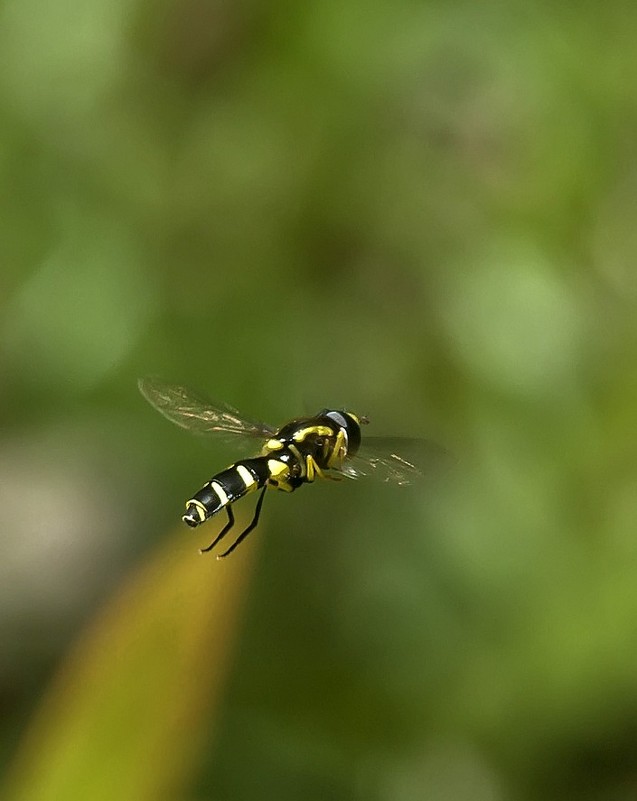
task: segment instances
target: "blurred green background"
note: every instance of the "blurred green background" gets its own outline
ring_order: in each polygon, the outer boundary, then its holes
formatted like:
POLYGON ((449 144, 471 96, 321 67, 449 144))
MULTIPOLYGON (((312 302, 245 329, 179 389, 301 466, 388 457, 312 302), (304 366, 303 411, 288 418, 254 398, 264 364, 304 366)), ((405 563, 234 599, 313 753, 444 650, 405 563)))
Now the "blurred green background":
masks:
POLYGON ((633 3, 465 2, 284 2, 180 0, 57 2, 6 0, 0 5, 0 414, 0 532, 0 754, 6 799, 148 799, 432 801, 626 801, 637 798, 637 10, 633 3), (177 525, 184 500, 215 472, 243 454, 190 437, 158 416, 137 393, 136 378, 149 373, 195 387, 275 425, 331 404, 369 415, 371 433, 430 436, 457 456, 456 470, 411 490, 344 481, 268 496, 260 526, 228 565, 199 555, 218 523, 193 533, 177 525))

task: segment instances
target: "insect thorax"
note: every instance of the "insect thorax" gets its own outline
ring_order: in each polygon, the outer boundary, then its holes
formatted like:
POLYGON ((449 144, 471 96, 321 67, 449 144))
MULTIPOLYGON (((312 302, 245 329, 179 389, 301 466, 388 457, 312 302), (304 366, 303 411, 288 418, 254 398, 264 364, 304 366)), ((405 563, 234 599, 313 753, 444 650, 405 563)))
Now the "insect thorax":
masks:
POLYGON ((314 417, 297 419, 285 425, 264 446, 263 453, 284 460, 290 464, 292 477, 300 475, 305 478, 309 459, 321 470, 337 469, 341 466, 344 459, 355 454, 360 444, 360 426, 358 418, 348 412, 325 410, 314 417))

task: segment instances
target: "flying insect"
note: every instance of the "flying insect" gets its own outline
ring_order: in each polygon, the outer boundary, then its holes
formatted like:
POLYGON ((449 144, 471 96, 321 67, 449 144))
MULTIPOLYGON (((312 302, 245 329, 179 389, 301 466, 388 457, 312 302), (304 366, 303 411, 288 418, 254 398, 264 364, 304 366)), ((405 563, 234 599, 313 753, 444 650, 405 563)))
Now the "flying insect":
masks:
POLYGON ((345 410, 325 409, 313 416, 294 419, 279 429, 247 418, 227 404, 214 403, 185 387, 167 383, 155 377, 139 379, 139 389, 146 400, 167 419, 190 432, 221 437, 262 441, 259 455, 238 461, 216 474, 186 502, 186 512, 181 519, 190 527, 197 527, 222 510, 226 510, 227 522, 212 542, 201 553, 211 551, 235 526, 232 504, 251 492, 260 492, 252 521, 217 558, 228 557, 258 524, 265 493, 268 488, 291 492, 318 478, 336 480, 346 477, 354 479, 369 475, 398 485, 414 483, 424 476, 423 467, 399 454, 416 449, 424 458, 443 452, 439 447, 426 441, 405 438, 365 437, 361 447, 361 427, 369 422, 366 418, 345 410))

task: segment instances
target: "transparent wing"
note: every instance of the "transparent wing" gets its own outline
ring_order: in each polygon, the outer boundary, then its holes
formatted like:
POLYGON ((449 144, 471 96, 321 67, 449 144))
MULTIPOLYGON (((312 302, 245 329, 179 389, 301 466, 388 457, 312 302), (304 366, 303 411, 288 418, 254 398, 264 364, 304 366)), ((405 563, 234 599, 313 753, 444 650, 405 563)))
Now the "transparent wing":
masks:
POLYGON ((351 478, 371 477, 381 481, 403 485, 417 483, 432 474, 436 474, 448 467, 452 460, 449 454, 444 448, 429 440, 398 437, 365 437, 358 453, 350 459, 346 460, 341 470, 344 475, 351 478))
POLYGON ((266 424, 245 418, 234 408, 226 404, 214 403, 185 387, 167 383, 156 377, 139 378, 138 385, 141 393, 150 404, 169 420, 179 426, 194 433, 205 434, 221 434, 236 435, 251 438, 268 439, 277 431, 266 424))

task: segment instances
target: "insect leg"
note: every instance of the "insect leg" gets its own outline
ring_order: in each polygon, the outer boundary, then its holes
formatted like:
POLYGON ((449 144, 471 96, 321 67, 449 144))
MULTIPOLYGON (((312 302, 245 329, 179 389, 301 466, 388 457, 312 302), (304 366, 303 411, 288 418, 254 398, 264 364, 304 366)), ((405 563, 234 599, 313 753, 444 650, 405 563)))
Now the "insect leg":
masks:
POLYGON ((328 460, 327 464, 329 468, 340 468, 347 452, 345 435, 342 430, 338 432, 332 451, 330 458, 328 460))
POLYGON ((323 479, 339 481, 343 478, 339 475, 335 475, 324 470, 319 467, 315 459, 311 456, 306 456, 306 480, 310 483, 314 481, 317 476, 323 479))
POLYGON ((215 546, 225 535, 233 526, 235 522, 234 515, 232 509, 232 507, 229 503, 226 507, 228 518, 228 522, 210 545, 205 548, 200 549, 200 553, 204 553, 212 550, 215 546))
POLYGON ((256 506, 254 518, 247 528, 242 532, 231 546, 224 553, 217 555, 217 559, 223 558, 229 555, 247 536, 257 525, 258 523, 267 485, 265 485, 262 490, 257 503, 256 506))

